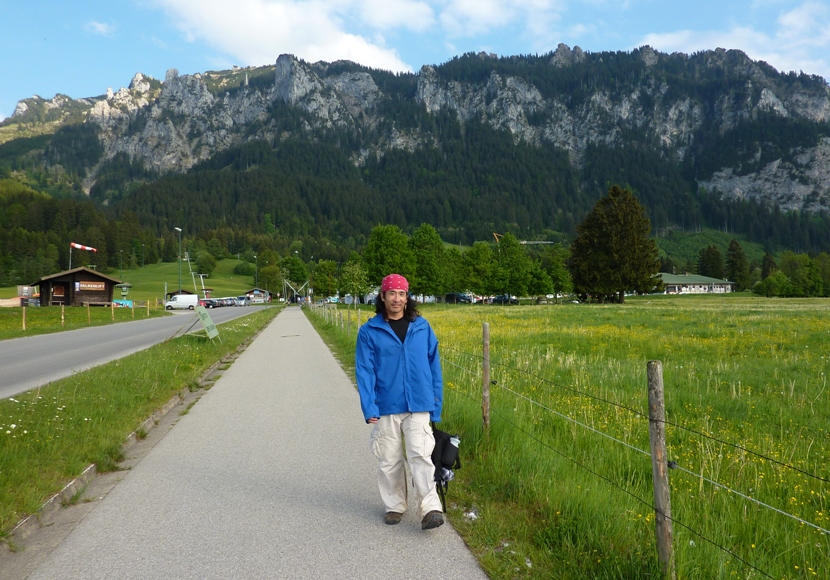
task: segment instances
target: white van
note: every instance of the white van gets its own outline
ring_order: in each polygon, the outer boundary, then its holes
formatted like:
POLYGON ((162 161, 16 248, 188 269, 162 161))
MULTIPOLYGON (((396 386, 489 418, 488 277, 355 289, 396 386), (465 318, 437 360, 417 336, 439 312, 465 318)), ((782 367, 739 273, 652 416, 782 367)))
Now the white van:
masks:
POLYGON ((170 300, 165 303, 165 310, 182 309, 187 309, 192 310, 199 305, 199 296, 194 294, 192 295, 183 294, 172 296, 170 300))

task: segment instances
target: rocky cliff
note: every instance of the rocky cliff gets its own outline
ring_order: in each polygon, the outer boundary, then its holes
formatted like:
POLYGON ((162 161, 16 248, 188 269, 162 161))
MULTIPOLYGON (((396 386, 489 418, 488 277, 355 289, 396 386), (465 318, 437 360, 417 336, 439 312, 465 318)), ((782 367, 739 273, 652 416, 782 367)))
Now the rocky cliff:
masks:
POLYGON ((448 112, 463 126, 476 121, 510 133, 515 143, 551 144, 567 152, 573 166, 583 165, 593 146, 620 148, 646 145, 693 172, 697 185, 736 198, 765 200, 787 209, 830 210, 830 88, 821 78, 779 73, 764 63, 753 61, 739 51, 714 50, 691 55, 658 53, 647 46, 629 53, 590 53, 560 44, 556 51, 541 58, 520 57, 498 58, 489 54, 467 55, 439 66, 425 66, 415 75, 393 75, 347 63, 307 63, 290 55, 280 55, 274 66, 185 75, 171 69, 162 82, 137 73, 129 86, 96 98, 73 100, 60 95, 49 101, 36 97, 22 101, 4 125, 81 121, 96 125, 104 154, 86 170, 83 185, 87 193, 113 158, 120 154, 156 173, 183 172, 220 151, 255 139, 273 143, 293 136, 315 140, 350 133, 355 165, 391 149, 413 150, 441 146, 440 139, 420 122, 404 122, 399 110, 414 110, 432 116, 448 112), (804 138, 782 139, 762 127, 770 118, 786 127, 807 127, 804 138), (726 142, 734 152, 732 159, 716 153, 726 142))

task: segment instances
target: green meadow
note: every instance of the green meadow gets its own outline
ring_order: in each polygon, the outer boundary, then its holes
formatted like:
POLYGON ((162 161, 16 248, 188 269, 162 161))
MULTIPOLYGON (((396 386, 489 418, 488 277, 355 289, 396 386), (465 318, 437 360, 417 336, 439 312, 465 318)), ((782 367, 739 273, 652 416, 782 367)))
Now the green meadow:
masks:
MULTIPOLYGON (((646 367, 649 360, 660 360, 663 366, 668 457, 677 467, 669 471, 677 578, 830 578, 830 393, 827 388, 830 305, 826 300, 776 300, 743 295, 638 297, 623 305, 473 306, 427 305, 421 310, 434 327, 440 341, 445 383, 444 430, 461 435, 462 465, 449 489, 450 519, 493 578, 660 578, 656 552, 648 416, 646 367), (483 428, 481 407, 482 325, 489 322, 491 339, 491 426, 483 428)), ((311 317, 343 361, 352 363, 354 332, 349 338, 322 317, 311 317)))

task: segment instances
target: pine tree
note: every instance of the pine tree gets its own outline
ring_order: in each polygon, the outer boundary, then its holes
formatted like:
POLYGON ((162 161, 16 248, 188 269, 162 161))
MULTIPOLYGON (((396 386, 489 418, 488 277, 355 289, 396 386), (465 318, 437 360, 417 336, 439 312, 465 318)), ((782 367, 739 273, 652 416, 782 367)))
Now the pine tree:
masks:
POLYGON ((764 280, 777 270, 778 268, 777 264, 774 258, 771 254, 767 252, 763 257, 762 261, 761 272, 761 279, 764 280))
POLYGON ((622 304, 626 292, 647 293, 659 288, 661 284, 657 275, 660 265, 656 243, 649 238, 650 222, 643 207, 630 190, 613 185, 606 196, 600 199, 585 219, 577 228, 577 236, 571 247, 571 270, 575 291, 580 294, 593 296, 601 300, 614 297, 622 304))
POLYGON ((710 245, 700 251, 698 259, 697 269, 697 273, 702 276, 720 279, 724 279, 724 264, 722 255, 716 245, 710 245))
POLYGON ((738 241, 733 239, 730 243, 726 256, 726 269, 727 279, 737 283, 737 291, 748 289, 751 283, 749 261, 742 247, 738 241))

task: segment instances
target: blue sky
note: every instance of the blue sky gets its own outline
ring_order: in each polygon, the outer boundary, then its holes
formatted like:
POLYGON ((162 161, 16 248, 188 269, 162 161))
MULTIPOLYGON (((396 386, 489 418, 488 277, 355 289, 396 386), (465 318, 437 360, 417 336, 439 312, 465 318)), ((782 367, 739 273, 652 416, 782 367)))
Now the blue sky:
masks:
POLYGON ((424 64, 438 64, 465 52, 482 50, 500 55, 542 53, 555 49, 560 42, 588 51, 627 50, 647 44, 662 52, 691 52, 719 47, 739 49, 784 71, 795 70, 830 78, 830 2, 813 0, 616 0, 86 0, 77 3, 64 0, 0 0, 0 119, 12 115, 17 101, 36 94, 49 99, 59 92, 74 98, 100 95, 127 85, 137 71, 163 80, 166 69, 175 68, 183 75, 240 66, 272 64, 281 53, 291 53, 308 61, 346 59, 389 70, 416 71, 424 64))

